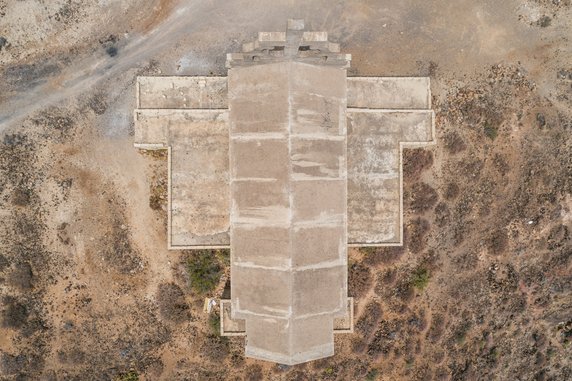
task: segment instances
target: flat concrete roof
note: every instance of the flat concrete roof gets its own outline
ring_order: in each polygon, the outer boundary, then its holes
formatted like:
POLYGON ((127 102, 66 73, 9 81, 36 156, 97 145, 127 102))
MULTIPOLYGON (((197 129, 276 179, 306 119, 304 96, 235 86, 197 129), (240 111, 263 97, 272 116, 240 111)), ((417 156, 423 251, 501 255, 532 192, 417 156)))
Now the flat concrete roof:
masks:
POLYGON ((138 77, 136 87, 137 107, 141 109, 225 109, 228 107, 227 96, 227 81, 226 77, 204 77, 206 76, 194 77, 158 76, 156 77, 138 77))
MULTIPOLYGON (((245 319, 232 318, 231 303, 230 299, 221 299, 219 304, 220 308, 220 332, 221 336, 246 336, 246 330, 245 319)), ((338 317, 334 319, 333 330, 333 334, 338 334, 353 333, 354 329, 354 298, 348 296, 347 301, 347 305, 346 314, 342 317, 338 317)))
POLYGON ((169 148, 168 221, 168 243, 170 248, 228 247, 230 241, 229 234, 229 207, 228 110, 194 110, 140 109, 135 111, 135 138, 141 148, 153 149, 162 148, 169 148))
MULTIPOLYGON (((155 76, 153 77, 138 77, 136 86, 137 104, 137 109, 228 109, 228 98, 227 77, 189 76, 155 76)), ((428 77, 347 77, 347 108, 392 109, 430 109, 431 103, 430 82, 428 77)))
POLYGON ((346 98, 345 70, 332 66, 321 66, 292 61, 283 62, 233 68, 228 73, 230 142, 230 185, 231 301, 233 318, 245 319, 247 340, 246 351, 247 356, 288 364, 325 357, 333 354, 333 318, 347 314, 347 217, 346 122, 345 118, 346 98))
POLYGON ((432 141, 434 127, 433 120, 434 116, 432 110, 395 110, 361 109, 352 108, 347 110, 348 136, 348 176, 349 180, 348 191, 348 233, 352 246, 401 245, 403 241, 402 164, 402 148, 407 147, 423 146, 432 141))
MULTIPOLYGON (((347 85, 347 109, 345 116, 347 120, 348 200, 348 245, 353 246, 377 246, 396 245, 402 243, 401 160, 400 147, 422 146, 432 142, 434 133, 434 114, 430 107, 429 79, 412 77, 350 77, 346 79, 347 85), (364 163, 371 163, 374 157, 376 166, 367 168, 364 163), (376 91, 374 84, 378 84, 382 87, 376 91), (364 161, 364 154, 369 159, 364 161)), ((220 224, 205 223, 200 233, 189 223, 178 222, 176 217, 171 220, 169 237, 171 248, 230 247, 230 197, 222 198, 223 193, 230 194, 228 157, 229 141, 220 135, 218 139, 213 139, 220 130, 213 129, 213 135, 209 140, 210 150, 198 150, 190 146, 185 148, 188 141, 201 136, 201 129, 195 129, 193 120, 201 120, 208 105, 213 104, 217 107, 210 112, 220 113, 222 119, 227 112, 228 102, 227 77, 138 77, 137 91, 139 103, 135 115, 135 141, 137 147, 153 149, 169 146, 167 125, 179 123, 187 124, 186 132, 188 139, 178 141, 172 151, 193 149, 195 155, 205 157, 189 163, 200 178, 217 173, 216 187, 220 202, 211 206, 220 208, 215 213, 205 214, 202 200, 177 191, 171 192, 170 199, 177 208, 174 213, 170 203, 169 214, 175 217, 180 209, 185 211, 181 218, 210 220, 212 214, 220 224), (214 154, 218 159, 208 166, 201 165, 214 154), (211 99, 210 103, 200 102, 200 99, 211 99), (166 104, 175 109, 162 109, 166 104), (226 227, 225 235, 221 231, 221 227, 226 227), (210 231, 206 230, 207 225, 214 228, 210 231), (215 169, 211 166, 220 163, 215 169)), ((299 176, 303 176, 305 172, 333 170, 332 163, 318 168, 308 165, 312 160, 305 159, 298 162, 299 176)), ((201 194, 210 194, 209 184, 204 184, 204 188, 197 191, 201 194)), ((217 125, 229 134, 229 122, 217 125)), ((322 151, 327 152, 333 148, 322 144, 322 151)), ((201 187, 203 183, 197 182, 196 186, 201 187)))

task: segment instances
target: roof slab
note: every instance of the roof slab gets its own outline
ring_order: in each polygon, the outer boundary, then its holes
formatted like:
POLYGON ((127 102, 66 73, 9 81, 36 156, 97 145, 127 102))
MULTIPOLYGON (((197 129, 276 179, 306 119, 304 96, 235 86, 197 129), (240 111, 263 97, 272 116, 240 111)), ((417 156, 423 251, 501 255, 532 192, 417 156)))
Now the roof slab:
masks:
POLYGON ((249 356, 287 364, 333 355, 333 318, 347 314, 347 217, 346 122, 345 118, 346 98, 345 70, 332 66, 319 66, 291 60, 252 66, 243 65, 229 70, 230 190, 231 301, 233 318, 245 319, 247 338, 246 352, 249 356))
MULTIPOLYGON (((227 77, 187 76, 155 76, 153 77, 138 77, 136 84, 137 109, 228 109, 228 96, 227 77)), ((347 77, 347 108, 395 109, 429 109, 431 104, 430 81, 428 77, 347 77)))
MULTIPOLYGON (((171 147, 171 154, 179 157, 176 152, 192 150, 197 159, 186 162, 199 179, 216 175, 216 183, 195 182, 196 192, 171 191, 169 199, 169 240, 171 248, 230 247, 230 195, 225 198, 223 194, 230 194, 229 151, 229 140, 221 135, 230 133, 227 108, 221 110, 219 106, 228 107, 227 77, 139 77, 137 90, 139 103, 135 115, 135 145, 140 148, 153 149, 171 147), (204 139, 206 130, 194 126, 209 112, 219 116, 219 123, 209 131, 209 149, 193 147, 187 142, 204 139), (182 124, 187 127, 177 127, 186 134, 186 139, 168 140, 170 125, 182 124), (197 195, 213 193, 218 195, 218 202, 207 204, 197 195), (210 103, 181 100, 196 97, 200 92, 202 99, 211 99, 210 103), (183 219, 204 221, 201 229, 183 219), (173 109, 147 108, 153 105, 178 107, 173 109), (216 98, 216 109, 198 108, 213 103, 216 98), (199 105, 193 109, 186 106, 199 105)), ((401 245, 403 240, 402 203, 401 149, 408 147, 422 146, 432 142, 434 137, 434 114, 430 107, 429 79, 412 77, 348 77, 347 82, 347 108, 344 115, 347 127, 348 225, 348 246, 376 246, 401 245), (383 89, 372 91, 373 84, 379 84, 383 89)), ((293 148, 299 149, 294 163, 297 177, 321 173, 328 174, 336 171, 336 156, 331 156, 328 163, 325 156, 340 148, 338 143, 302 143, 293 148)), ((170 171, 173 184, 177 188, 177 180, 185 178, 180 175, 173 176, 170 171)), ((248 149, 241 155, 256 155, 248 149)), ((248 144, 236 146, 244 150, 248 144)))
POLYGON ((212 248, 229 246, 229 168, 228 147, 229 143, 227 110, 197 110, 141 109, 135 111, 135 138, 140 148, 149 149, 168 148, 168 242, 169 247, 178 249, 207 247, 212 248))

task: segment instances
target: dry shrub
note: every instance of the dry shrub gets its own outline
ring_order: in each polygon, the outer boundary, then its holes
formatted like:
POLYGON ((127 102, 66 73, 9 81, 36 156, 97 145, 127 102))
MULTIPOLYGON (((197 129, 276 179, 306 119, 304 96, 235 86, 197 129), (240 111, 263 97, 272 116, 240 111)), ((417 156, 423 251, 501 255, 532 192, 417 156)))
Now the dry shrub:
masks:
POLYGON ((380 320, 382 315, 381 306, 376 302, 371 302, 367 305, 365 310, 360 318, 356 323, 355 328, 357 333, 364 338, 367 338, 376 330, 378 321, 380 320))
POLYGON ((246 366, 244 381, 262 381, 264 378, 261 365, 255 364, 254 364, 247 367, 246 366))
POLYGON ((414 184, 410 190, 409 189, 407 200, 408 200, 409 208, 415 213, 422 213, 429 210, 435 206, 439 198, 436 190, 429 185, 422 182, 414 184))
POLYGON ((189 306, 185 300, 184 294, 181 288, 177 285, 173 283, 166 283, 159 286, 157 294, 157 299, 161 316, 166 320, 175 323, 182 323, 190 319, 191 315, 189 306))
POLYGON ((445 199, 449 201, 457 198, 460 192, 460 190, 459 186, 455 183, 448 183, 446 187, 444 194, 445 199))
POLYGON ((11 274, 9 278, 12 285, 17 287, 23 290, 30 290, 33 286, 33 280, 34 276, 31 265, 27 262, 23 262, 16 265, 14 270, 11 274))
POLYGON ((389 354, 395 343, 396 335, 397 328, 394 321, 383 320, 379 322, 379 327, 376 331, 373 337, 368 346, 367 350, 367 354, 374 359, 378 359, 381 355, 385 355, 389 354))
MULTIPOLYGON (((143 263, 139 252, 133 243, 131 233, 127 225, 123 210, 113 211, 112 219, 108 225, 104 235, 109 239, 104 240, 101 252, 104 260, 112 267, 122 274, 133 274, 141 271, 143 267, 143 263)), ((124 206, 120 204, 112 207, 124 206)), ((110 207, 113 202, 110 198, 110 207)))
POLYGON ((460 152, 466 149, 466 145, 465 143, 458 133, 453 131, 446 135, 444 140, 445 142, 445 147, 450 154, 455 154, 460 152))
POLYGON ((427 339, 432 343, 437 343, 441 338, 444 332, 445 328, 445 321, 444 317, 440 314, 433 314, 430 327, 427 333, 427 339))
POLYGON ((9 267, 10 265, 10 260, 1 254, 0 255, 0 272, 9 267))
POLYGON ((387 264, 392 263, 396 261, 401 257, 405 250, 403 246, 394 246, 390 247, 366 247, 359 249, 364 255, 363 262, 370 266, 376 266, 380 264, 387 264))
POLYGON ((405 309, 406 305, 412 300, 415 294, 414 291, 413 284, 411 280, 411 276, 408 274, 403 274, 403 276, 398 279, 392 291, 393 292, 392 297, 395 298, 395 302, 402 302, 400 303, 393 303, 393 309, 399 312, 405 309))
POLYGON ((432 166, 433 162, 433 156, 432 152, 426 149, 418 148, 416 149, 407 149, 403 151, 403 173, 405 181, 417 180, 422 172, 426 170, 432 166))
POLYGON ((349 266, 348 281, 348 290, 350 295, 358 298, 362 297, 369 289, 372 283, 372 278, 370 269, 361 262, 355 262, 349 266))
POLYGON ((499 255, 503 253, 506 249, 508 245, 508 238, 507 233, 505 229, 498 229, 493 232, 487 242, 487 248, 489 252, 494 255, 499 255))
POLYGON ((217 363, 221 362, 226 359, 230 352, 230 347, 228 338, 217 335, 213 335, 209 334, 204 337, 200 346, 200 350, 203 355, 210 360, 217 363))
POLYGON ((396 278, 396 270, 394 269, 387 269, 378 274, 376 290, 377 293, 377 287, 389 286, 393 284, 395 282, 396 278))
POLYGON ((426 246, 425 237, 430 229, 430 223, 426 220, 421 218, 417 218, 409 223, 407 226, 408 236, 408 247, 412 253, 418 253, 422 251, 426 246))
POLYGON ((29 189, 23 189, 19 187, 19 188, 14 189, 13 193, 12 194, 12 204, 16 206, 19 206, 24 207, 29 205, 30 204, 31 192, 29 189))
POLYGON ((28 318, 29 312, 27 307, 15 298, 11 296, 7 296, 3 298, 2 302, 4 310, 3 313, 2 326, 8 328, 13 328, 17 329, 22 327, 26 322, 28 318))

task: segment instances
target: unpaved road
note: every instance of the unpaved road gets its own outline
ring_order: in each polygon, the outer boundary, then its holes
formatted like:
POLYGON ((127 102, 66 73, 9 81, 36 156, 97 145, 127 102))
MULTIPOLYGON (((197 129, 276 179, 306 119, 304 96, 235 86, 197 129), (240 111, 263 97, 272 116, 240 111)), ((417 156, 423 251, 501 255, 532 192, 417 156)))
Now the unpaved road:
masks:
MULTIPOLYGON (((542 63, 545 56, 533 54, 540 49, 546 49, 547 41, 534 29, 517 19, 516 14, 532 22, 543 14, 538 5, 524 3, 519 6, 514 2, 493 3, 468 1, 410 1, 399 2, 344 2, 333 5, 327 1, 308 2, 302 5, 290 1, 274 2, 272 7, 264 6, 264 2, 242 1, 226 2, 214 1, 208 2, 188 1, 168 6, 169 14, 156 25, 145 23, 145 31, 136 30, 125 35, 117 44, 117 55, 111 57, 103 48, 77 55, 77 59, 56 63, 57 69, 47 70, 46 78, 33 78, 39 84, 30 88, 26 77, 16 70, 9 71, 17 80, 7 80, 21 89, 5 99, 0 110, 0 123, 8 125, 41 108, 84 93, 102 81, 121 76, 130 69, 143 66, 151 59, 170 60, 170 70, 177 63, 180 74, 209 74, 215 69, 218 74, 223 74, 225 53, 236 49, 241 42, 247 40, 260 30, 283 30, 287 18, 304 18, 310 28, 328 31, 334 40, 341 41, 344 50, 353 53, 353 74, 377 75, 381 66, 385 75, 400 75, 419 74, 419 63, 431 61, 444 70, 453 70, 468 73, 483 65, 507 59, 522 61, 528 70, 542 63), (199 39, 186 54, 180 46, 188 46, 196 35, 199 39), (376 49, 363 48, 367 43, 376 49)), ((556 35, 567 31, 566 16, 553 22, 564 24, 552 26, 549 34, 556 35)), ((84 32, 77 26, 79 34, 92 32, 96 25, 84 32)), ((19 48, 13 42, 11 49, 19 48)))

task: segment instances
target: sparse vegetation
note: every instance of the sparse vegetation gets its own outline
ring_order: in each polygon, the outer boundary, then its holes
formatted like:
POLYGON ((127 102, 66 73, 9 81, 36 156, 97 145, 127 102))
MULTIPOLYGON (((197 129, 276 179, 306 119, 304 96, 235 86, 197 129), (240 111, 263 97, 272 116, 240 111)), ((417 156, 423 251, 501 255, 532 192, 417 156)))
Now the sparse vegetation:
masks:
MULTIPOLYGON (((403 254, 405 250, 403 246, 396 246, 392 247, 363 247, 359 249, 364 255, 363 259, 364 263, 371 266, 375 266, 382 263, 387 264, 397 261, 403 254)), ((404 236, 404 241, 408 240, 404 236)))
POLYGON ((549 16, 543 15, 537 22, 538 26, 542 27, 540 28, 545 28, 551 25, 552 20, 549 16))
POLYGON ((197 250, 189 253, 187 261, 187 266, 191 288, 194 291, 200 294, 205 294, 212 291, 217 285, 222 274, 223 267, 220 262, 221 258, 225 258, 225 254, 219 253, 219 250, 197 250))
POLYGON ((379 372, 377 369, 372 369, 367 373, 366 377, 366 381, 373 381, 377 380, 377 379, 379 372))
POLYGON ((119 375, 116 379, 116 381, 139 381, 139 377, 138 373, 134 370, 130 370, 129 372, 119 375))
POLYGON ((165 181, 158 181, 150 185, 150 189, 149 204, 150 208, 154 210, 162 210, 167 203, 167 185, 165 181))
MULTIPOLYGON (((439 197, 436 191, 433 187, 426 183, 421 182, 419 183, 415 183, 407 192, 407 199, 409 204, 409 208, 416 213, 423 213, 431 209, 435 206, 439 199, 439 197)), ((404 194, 404 198, 406 197, 404 194)))
POLYGON ((221 324, 220 323, 220 314, 217 312, 212 312, 209 316, 208 321, 210 330, 212 334, 216 335, 220 335, 221 324))
POLYGON ((370 287, 372 282, 371 271, 367 266, 360 262, 354 262, 349 263, 348 284, 348 291, 351 296, 358 297, 362 297, 365 293, 370 287))
POLYGON ((137 150, 143 155, 146 156, 156 159, 166 159, 168 154, 168 153, 167 149, 154 149, 152 150, 142 149, 137 150))
POLYGON ((498 128, 490 124, 490 122, 486 121, 484 124, 483 130, 486 137, 487 136, 489 139, 494 140, 495 140, 498 134, 498 128))
POLYGON ((222 266, 226 267, 230 266, 230 250, 224 249, 220 249, 222 250, 216 250, 215 253, 216 257, 222 266))
POLYGON ((422 149, 408 149, 403 151, 403 172, 405 180, 417 180, 422 173, 432 166, 433 162, 433 155, 431 151, 424 148, 422 149))
POLYGON ((425 289, 429 282, 430 277, 430 273, 428 269, 424 267, 417 267, 413 272, 411 276, 411 285, 417 289, 421 291, 425 289))
POLYGON ((165 320, 176 323, 183 323, 191 317, 190 308, 185 300, 185 296, 181 288, 177 285, 173 283, 166 283, 159 286, 157 294, 157 301, 159 305, 159 310, 161 315, 165 320))

